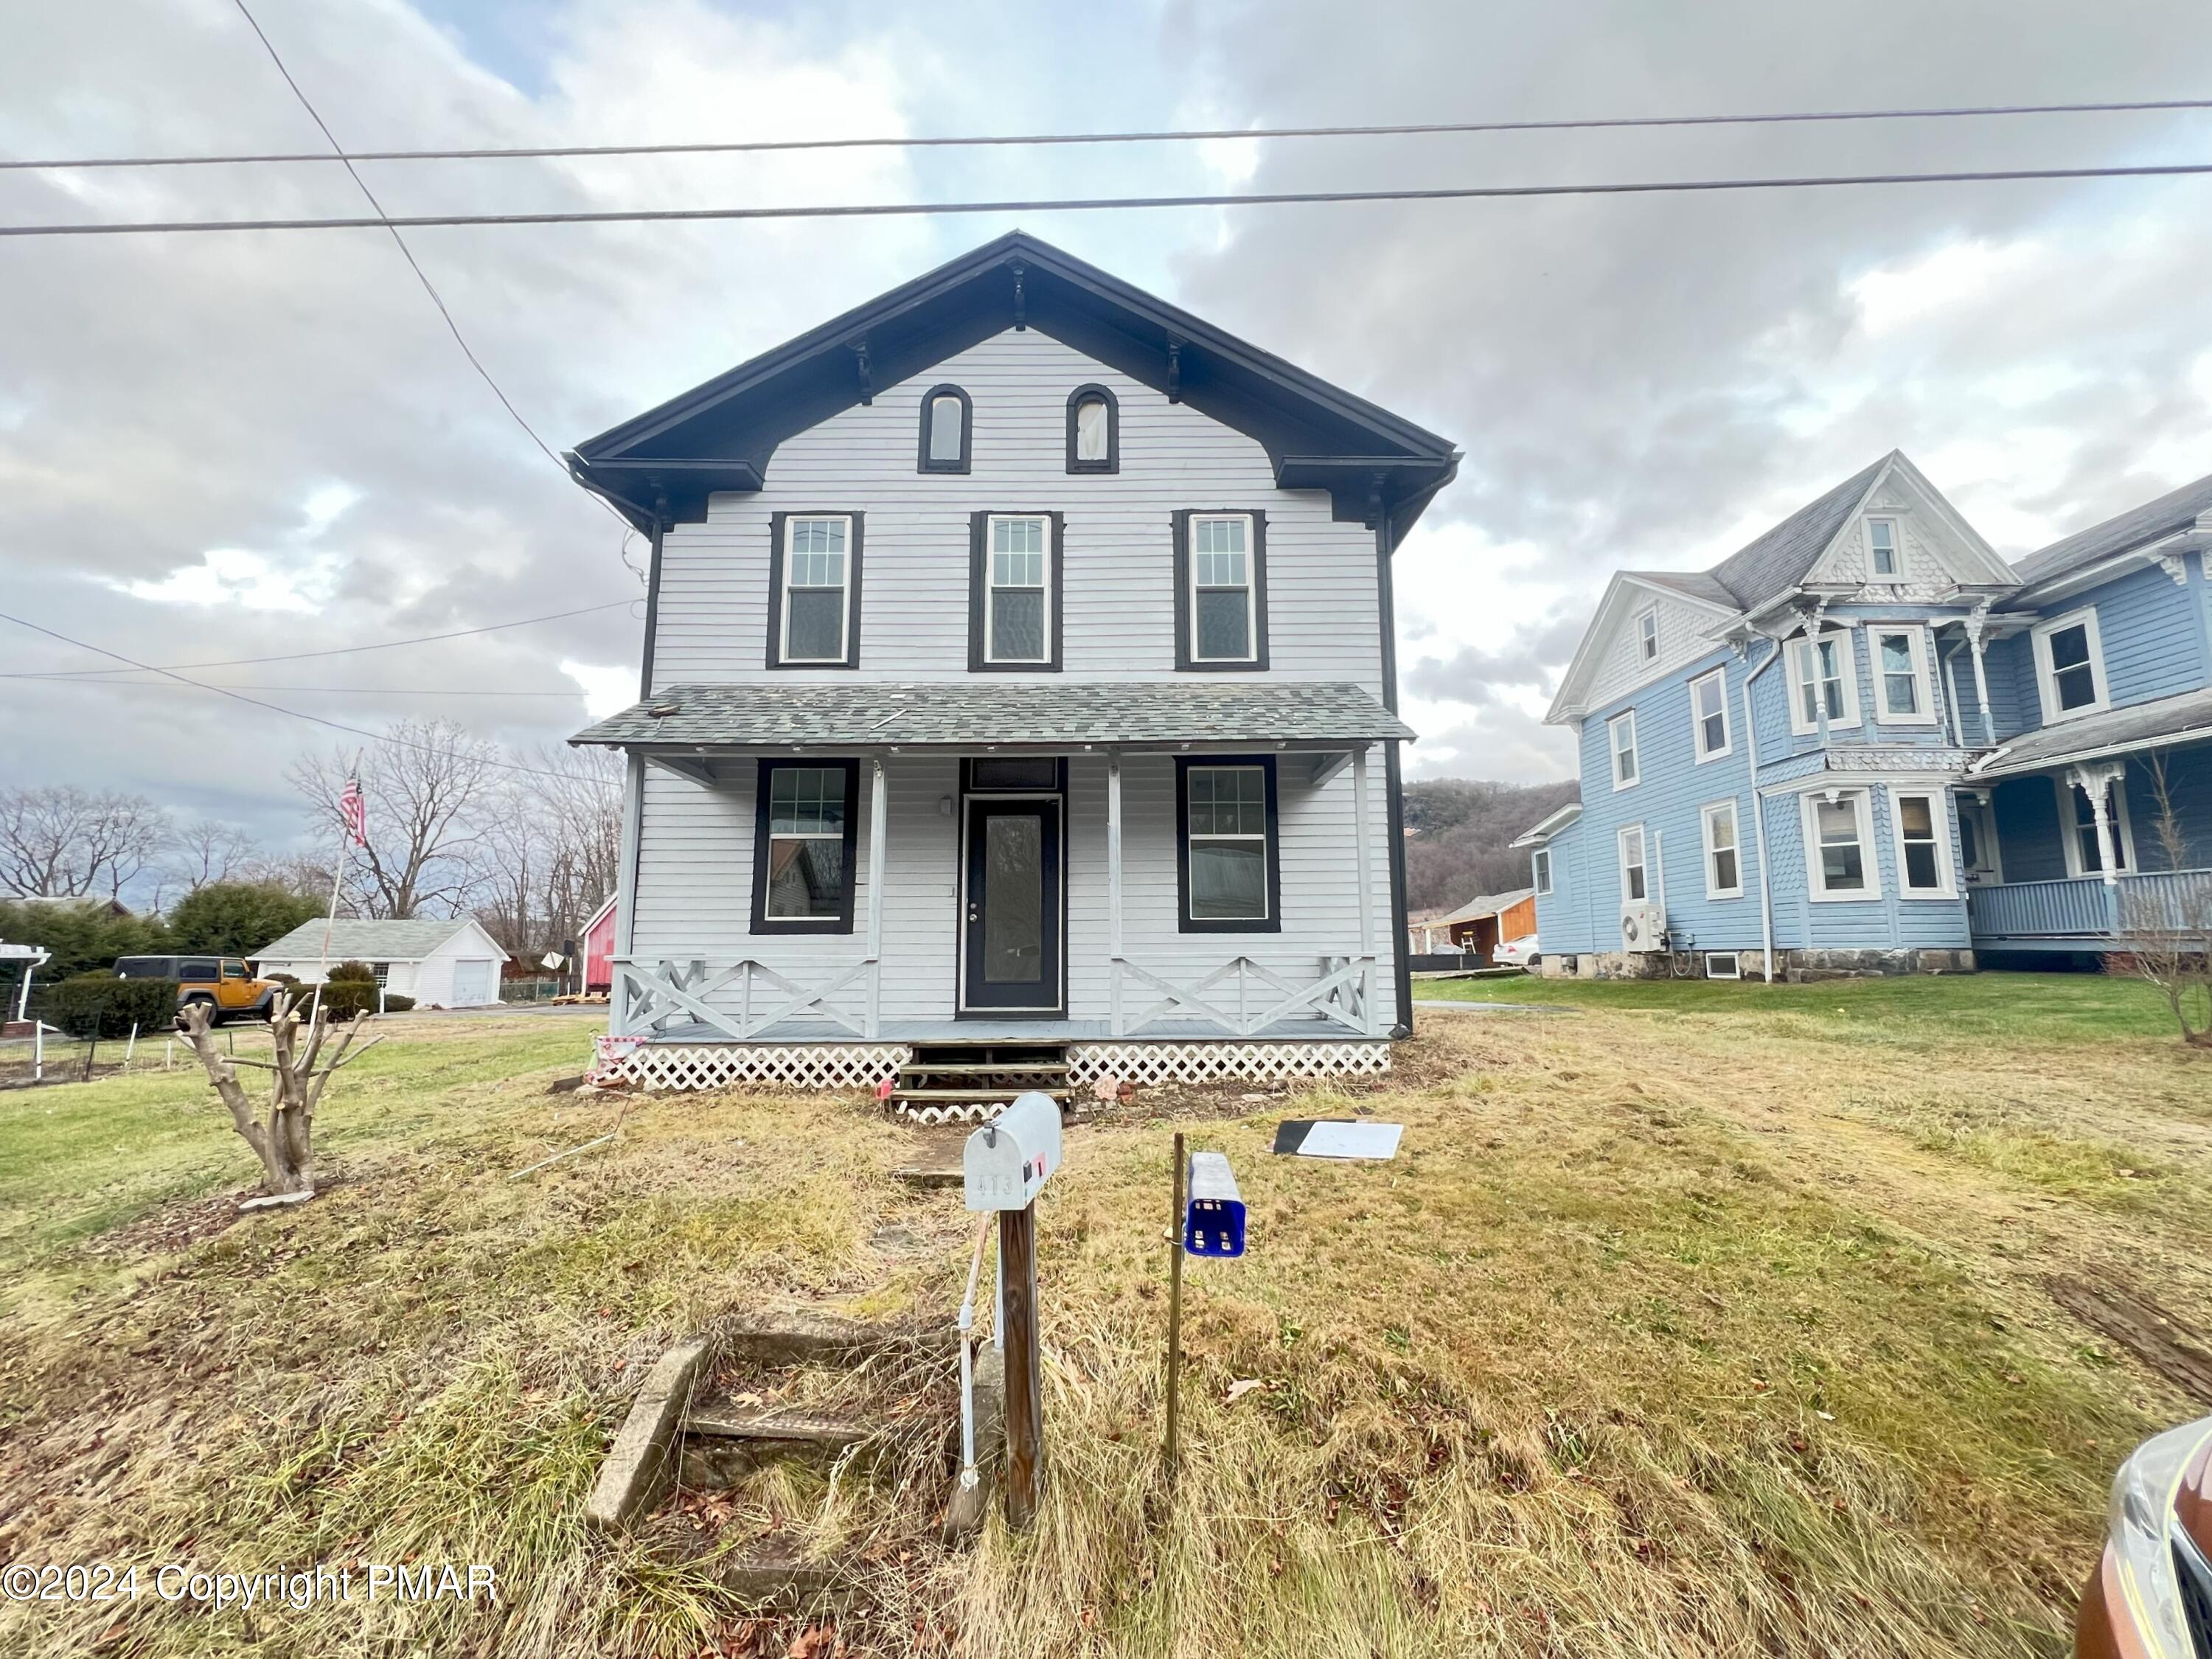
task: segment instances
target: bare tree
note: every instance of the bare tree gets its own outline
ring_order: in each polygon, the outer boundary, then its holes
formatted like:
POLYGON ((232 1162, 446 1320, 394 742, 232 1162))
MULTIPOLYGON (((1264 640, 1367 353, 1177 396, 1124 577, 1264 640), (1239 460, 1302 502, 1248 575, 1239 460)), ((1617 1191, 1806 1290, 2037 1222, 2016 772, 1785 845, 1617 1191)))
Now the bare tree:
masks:
POLYGON ((0 790, 0 889, 20 896, 84 896, 102 894, 114 899, 155 860, 170 837, 168 821, 161 810, 143 797, 114 793, 94 793, 73 786, 0 790))
POLYGON ((2185 1044, 2212 1048, 2212 874, 2192 868, 2191 848, 2171 793, 2164 757, 2154 754, 2148 763, 2156 811, 2153 819, 2154 837, 2166 870, 2158 878, 2139 878, 2126 884, 2121 898, 2121 966, 2159 988, 2166 1000, 2185 1044))
MULTIPOLYGON (((425 912, 456 915, 465 912, 478 884, 483 830, 495 809, 499 769, 498 750, 454 721, 398 721, 360 759, 359 781, 368 807, 368 844, 349 856, 346 895, 356 914, 374 918, 410 919, 425 912)), ((337 753, 304 757, 289 769, 288 777, 308 802, 319 830, 335 840, 344 826, 338 804, 354 766, 347 756, 337 753)))
POLYGON ((332 1073, 371 1048, 381 1038, 352 1048, 369 1015, 364 1011, 340 1031, 335 1051, 318 1071, 318 1061, 332 1024, 318 1000, 307 1026, 292 1016, 295 1003, 280 994, 271 1012, 272 1059, 270 1062, 243 1059, 218 1050, 210 1034, 212 1006, 204 1004, 190 1006, 179 1015, 179 1024, 230 1113, 235 1129, 254 1150, 263 1166, 264 1190, 272 1194, 313 1194, 314 1177, 312 1133, 313 1115, 332 1073), (272 1074, 266 1114, 258 1113, 237 1076, 240 1065, 267 1070, 272 1074))
POLYGON ((204 886, 242 877, 257 857, 255 843, 246 832, 236 826, 209 819, 196 819, 186 823, 172 837, 169 872, 188 894, 204 886))
POLYGON ((538 775, 513 777, 501 789, 502 799, 483 838, 484 886, 477 917, 513 957, 533 962, 577 938, 583 925, 613 887, 620 838, 619 763, 598 752, 546 749, 530 758, 538 775))

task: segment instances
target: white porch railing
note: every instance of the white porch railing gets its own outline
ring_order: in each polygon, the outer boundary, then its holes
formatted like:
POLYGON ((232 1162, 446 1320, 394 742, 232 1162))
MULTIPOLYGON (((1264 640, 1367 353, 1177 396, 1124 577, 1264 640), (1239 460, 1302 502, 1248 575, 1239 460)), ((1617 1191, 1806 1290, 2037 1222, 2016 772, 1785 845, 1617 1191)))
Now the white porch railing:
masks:
POLYGON ((1375 957, 1324 957, 1316 980, 1296 985, 1254 959, 1240 954, 1194 985, 1181 987, 1132 963, 1115 957, 1110 966, 1111 1031, 1115 1037, 1133 1035, 1168 1019, 1200 1019, 1218 1025, 1231 1035, 1248 1038, 1291 1018, 1334 1021, 1355 1035, 1378 1036, 1375 957), (1123 1012, 1127 982, 1158 993, 1157 1000, 1132 1014, 1123 1012))
POLYGON ((2212 913, 2212 870, 2118 874, 2110 884, 2100 876, 1983 885, 1966 890, 1970 928, 1975 939, 2110 939, 2123 931, 2153 932, 2201 927, 2212 913))
POLYGON ((755 959, 720 960, 665 953, 650 957, 616 957, 613 962, 612 1024, 617 1036, 645 1036, 674 1025, 696 1022, 735 1040, 748 1041, 790 1019, 817 1021, 856 1036, 872 1037, 877 997, 874 961, 863 960, 844 968, 813 987, 805 987, 755 959), (840 1012, 830 1000, 858 982, 865 983, 864 1012, 851 1015, 840 1012))

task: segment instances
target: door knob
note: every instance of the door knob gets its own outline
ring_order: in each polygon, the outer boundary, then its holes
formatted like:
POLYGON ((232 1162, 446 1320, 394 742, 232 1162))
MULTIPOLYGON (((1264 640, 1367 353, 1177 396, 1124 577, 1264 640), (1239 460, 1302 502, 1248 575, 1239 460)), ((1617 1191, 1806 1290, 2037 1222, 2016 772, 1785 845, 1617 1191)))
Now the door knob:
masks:
POLYGON ((968 919, 970 923, 977 922, 980 919, 977 908, 971 905, 969 909, 968 919))

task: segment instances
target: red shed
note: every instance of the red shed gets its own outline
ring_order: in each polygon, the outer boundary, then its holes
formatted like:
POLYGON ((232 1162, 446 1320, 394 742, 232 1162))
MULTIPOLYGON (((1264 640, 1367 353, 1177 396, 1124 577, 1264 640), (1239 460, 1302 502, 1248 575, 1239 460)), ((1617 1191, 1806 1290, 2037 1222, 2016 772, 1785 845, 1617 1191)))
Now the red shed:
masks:
POLYGON ((611 992, 611 961, 616 939, 616 896, 610 896, 586 925, 582 945, 584 964, 584 989, 587 992, 611 992))

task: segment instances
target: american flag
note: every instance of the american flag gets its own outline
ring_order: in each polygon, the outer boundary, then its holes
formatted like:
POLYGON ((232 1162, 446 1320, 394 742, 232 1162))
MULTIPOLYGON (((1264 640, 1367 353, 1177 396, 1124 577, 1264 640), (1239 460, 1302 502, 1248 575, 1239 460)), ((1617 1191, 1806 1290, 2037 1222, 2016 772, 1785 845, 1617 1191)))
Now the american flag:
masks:
POLYGON ((354 845, 365 847, 367 841, 366 830, 367 805, 356 776, 349 776, 338 804, 338 809, 349 841, 354 845))

